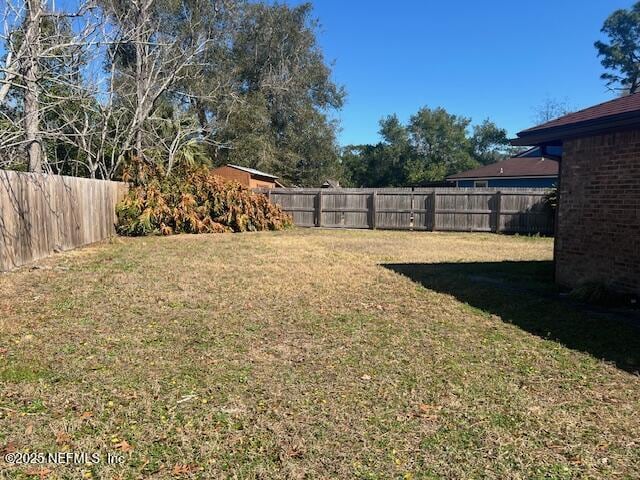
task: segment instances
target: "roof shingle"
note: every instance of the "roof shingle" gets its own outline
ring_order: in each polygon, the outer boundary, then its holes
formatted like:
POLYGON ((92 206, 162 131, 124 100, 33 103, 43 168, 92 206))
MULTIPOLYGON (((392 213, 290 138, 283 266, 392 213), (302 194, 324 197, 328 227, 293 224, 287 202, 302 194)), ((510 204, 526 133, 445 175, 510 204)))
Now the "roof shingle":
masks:
POLYGON ((604 118, 637 111, 640 116, 640 92, 615 99, 565 115, 547 122, 524 130, 518 133, 518 136, 543 130, 597 120, 604 119, 604 118))

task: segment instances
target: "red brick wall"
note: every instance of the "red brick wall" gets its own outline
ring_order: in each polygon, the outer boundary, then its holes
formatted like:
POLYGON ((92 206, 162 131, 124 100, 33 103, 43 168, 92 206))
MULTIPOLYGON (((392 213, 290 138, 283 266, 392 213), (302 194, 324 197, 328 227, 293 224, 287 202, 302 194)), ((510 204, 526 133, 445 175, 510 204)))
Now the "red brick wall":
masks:
POLYGON ((558 218, 556 232, 556 278, 560 284, 573 287, 585 282, 601 282, 618 291, 640 295, 640 129, 563 141, 558 218))

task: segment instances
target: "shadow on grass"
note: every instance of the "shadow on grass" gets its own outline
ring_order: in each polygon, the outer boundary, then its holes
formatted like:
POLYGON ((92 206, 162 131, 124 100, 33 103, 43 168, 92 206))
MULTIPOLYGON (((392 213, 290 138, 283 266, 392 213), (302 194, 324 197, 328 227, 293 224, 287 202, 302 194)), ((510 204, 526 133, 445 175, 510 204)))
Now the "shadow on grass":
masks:
POLYGON ((485 312, 497 315, 505 322, 511 323, 526 331, 543 338, 556 341, 570 348, 591 354, 596 357, 613 363, 619 368, 631 373, 640 373, 640 320, 637 312, 607 310, 576 303, 561 297, 553 281, 553 264, 549 261, 524 261, 506 262, 415 264, 383 264, 382 266, 405 276, 431 290, 452 295, 460 301, 485 312))

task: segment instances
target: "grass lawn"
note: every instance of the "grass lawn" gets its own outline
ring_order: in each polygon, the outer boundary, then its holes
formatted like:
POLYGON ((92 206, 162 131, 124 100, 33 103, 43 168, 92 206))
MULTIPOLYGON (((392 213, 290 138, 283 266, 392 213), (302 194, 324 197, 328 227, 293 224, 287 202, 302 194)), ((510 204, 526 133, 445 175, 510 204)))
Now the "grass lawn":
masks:
POLYGON ((0 448, 7 452, 102 452, 102 464, 67 466, 10 466, 0 461, 0 476, 47 478, 221 478, 637 478, 640 471, 640 331, 623 322, 554 299, 551 275, 552 240, 475 234, 296 230, 287 232, 124 239, 60 255, 39 263, 39 267, 0 275, 0 448), (125 455, 122 465, 106 465, 107 451, 125 455))

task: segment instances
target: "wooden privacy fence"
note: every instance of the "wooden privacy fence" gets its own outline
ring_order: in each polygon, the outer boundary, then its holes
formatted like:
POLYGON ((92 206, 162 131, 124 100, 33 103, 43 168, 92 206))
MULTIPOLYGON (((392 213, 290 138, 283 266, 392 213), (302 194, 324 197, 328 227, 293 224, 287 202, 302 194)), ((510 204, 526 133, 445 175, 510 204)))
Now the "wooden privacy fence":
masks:
POLYGON ((128 185, 124 183, 63 176, 17 172, 0 170, 0 271, 5 271, 59 251, 70 249, 102 240, 115 234, 115 205, 128 191, 128 185))
POLYGON ((401 230, 452 231, 471 231, 534 234, 553 234, 554 213, 544 200, 548 190, 540 189, 448 188, 387 188, 383 189, 282 189, 260 190, 287 213, 291 214, 296 225, 308 227, 387 229, 401 230))

